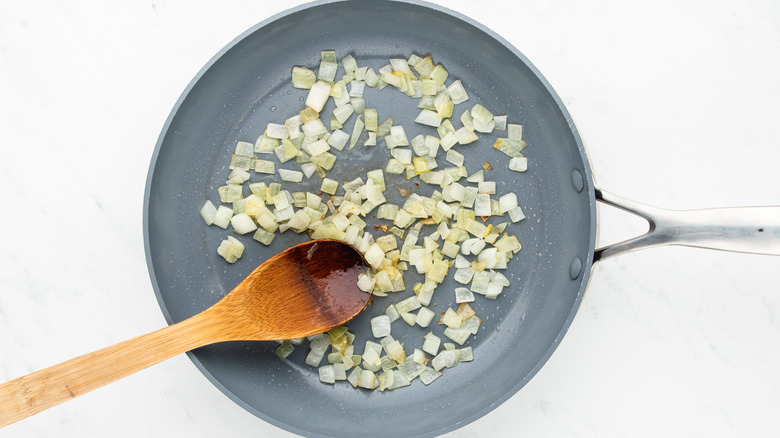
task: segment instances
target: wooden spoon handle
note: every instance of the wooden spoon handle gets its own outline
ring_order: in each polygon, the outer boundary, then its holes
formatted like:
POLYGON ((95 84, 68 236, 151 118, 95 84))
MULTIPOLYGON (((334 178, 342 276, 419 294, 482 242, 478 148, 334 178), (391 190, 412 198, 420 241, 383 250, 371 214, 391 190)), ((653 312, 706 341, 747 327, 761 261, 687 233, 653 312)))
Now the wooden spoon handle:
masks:
POLYGON ((67 361, 7 382, 0 385, 0 428, 115 381, 169 358, 192 349, 222 340, 217 338, 216 321, 204 312, 179 323, 161 329, 67 361))

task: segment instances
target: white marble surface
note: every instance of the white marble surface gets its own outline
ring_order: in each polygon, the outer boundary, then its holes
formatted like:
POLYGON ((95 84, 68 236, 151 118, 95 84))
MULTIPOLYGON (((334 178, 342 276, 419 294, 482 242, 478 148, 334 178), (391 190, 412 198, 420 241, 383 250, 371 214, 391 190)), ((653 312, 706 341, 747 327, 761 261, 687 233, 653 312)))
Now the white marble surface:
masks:
MULTIPOLYGON (((0 2, 0 172, 4 212, 0 225, 0 380, 6 380, 165 325, 146 270, 142 240, 142 199, 148 163, 162 125, 184 86, 211 56, 246 28, 300 1, 43 1, 0 2)), ((453 1, 445 4, 493 29, 523 51, 555 87, 570 110, 586 142, 599 185, 641 202, 672 208, 780 204, 780 129, 780 3, 774 0, 730 1, 667 0, 655 2, 587 0, 536 1, 453 1)), ((447 436, 454 438, 522 436, 546 437, 777 436, 780 431, 780 298, 777 276, 780 258, 667 247, 635 253, 597 264, 586 298, 567 336, 546 366, 521 392, 480 420, 447 436)), ((2 437, 209 437, 292 436, 242 411, 212 386, 183 355, 0 431, 2 437)), ((609 242, 642 230, 642 224, 622 213, 603 215, 602 238, 609 242)))

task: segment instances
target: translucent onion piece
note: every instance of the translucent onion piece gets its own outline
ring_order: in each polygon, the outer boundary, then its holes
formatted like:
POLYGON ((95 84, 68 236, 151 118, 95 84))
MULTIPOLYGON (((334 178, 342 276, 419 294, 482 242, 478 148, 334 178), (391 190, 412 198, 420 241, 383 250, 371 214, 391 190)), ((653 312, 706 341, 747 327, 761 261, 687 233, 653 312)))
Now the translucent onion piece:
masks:
POLYGON ((295 88, 306 89, 310 89, 316 81, 316 74, 312 71, 305 67, 295 66, 292 70, 292 84, 295 88))
POLYGON ((434 381, 443 375, 441 372, 430 367, 426 366, 422 373, 421 373, 419 377, 421 382, 426 385, 430 385, 434 381))
POLYGON ((303 178, 303 173, 298 171, 291 170, 285 169, 279 169, 279 173, 280 177, 283 181, 290 182, 301 182, 303 178))
POLYGON ((217 253, 225 259, 229 263, 234 263, 242 256, 244 249, 244 245, 238 240, 231 236, 227 236, 227 238, 222 241, 217 249, 217 253))
POLYGON ((454 135, 458 143, 463 145, 471 143, 478 140, 478 136, 472 131, 467 128, 463 127, 455 131, 454 135))
POLYGON ((253 235, 253 239, 267 246, 272 243, 276 235, 273 233, 271 233, 262 228, 258 228, 253 235))
POLYGON ((421 307, 418 312, 415 319, 416 324, 422 327, 428 327, 432 321, 435 316, 435 312, 432 311, 426 307, 421 307))
POLYGON ((509 216, 512 222, 517 222, 525 218, 526 217, 521 207, 518 206, 513 208, 508 211, 509 216))
POLYGON ((374 336, 378 338, 384 337, 390 335, 391 331, 391 323, 390 318, 386 315, 381 315, 371 319, 371 329, 374 336))
POLYGON ((288 132, 284 124, 268 123, 266 130, 266 135, 271 138, 278 139, 284 139, 289 137, 288 132))
POLYGON ((253 219, 245 213, 241 213, 232 217, 230 222, 235 232, 241 235, 246 234, 250 232, 254 232, 257 228, 257 227, 253 219))
POLYGON ((204 204, 200 211, 201 216, 207 225, 211 225, 213 224, 217 214, 217 209, 209 199, 204 204))
POLYGON ((319 380, 324 383, 334 384, 336 380, 334 365, 325 365, 318 368, 319 380))
POLYGON ((528 161, 526 157, 512 157, 509 162, 509 169, 514 171, 521 172, 525 172, 528 167, 528 161))
POLYGON ((281 359, 285 359, 293 352, 295 347, 290 341, 286 340, 279 345, 275 351, 275 354, 281 359))
POLYGON ((438 116, 437 112, 427 109, 423 109, 416 118, 415 122, 425 125, 434 127, 438 127, 442 124, 442 119, 438 116))
POLYGON ((522 136, 523 126, 519 124, 507 124, 508 138, 511 140, 522 140, 522 136))
POLYGON ((463 287, 455 288, 455 295, 456 303, 461 303, 472 302, 476 299, 473 294, 469 289, 463 287))
POLYGON ((424 336, 424 340, 422 348, 423 351, 433 356, 437 355, 441 344, 441 339, 432 332, 430 332, 424 336))
POLYGON ((274 174, 276 169, 275 162, 266 160, 256 159, 254 168, 255 172, 269 174, 274 174))
POLYGON ((462 84, 460 80, 456 80, 450 84, 447 88, 447 92, 452 101, 456 105, 468 100, 468 96, 465 89, 462 84))
POLYGON ((335 194, 338 188, 338 182, 334 180, 328 178, 324 178, 321 185, 321 189, 320 190, 325 193, 327 193, 333 195, 335 194))
POLYGON ((506 114, 501 116, 494 116, 493 120, 494 122, 494 129, 497 130, 506 130, 507 128, 507 118, 506 114))
POLYGON ((459 345, 463 345, 471 334, 470 331, 463 328, 454 329, 450 327, 446 327, 444 331, 444 335, 455 342, 459 345))
POLYGON ((331 89, 331 85, 321 80, 313 84, 306 99, 305 105, 317 112, 321 112, 330 95, 331 89))
POLYGON ((216 214, 214 218, 213 224, 221 228, 226 229, 230 222, 233 215, 233 209, 223 206, 218 206, 216 214))

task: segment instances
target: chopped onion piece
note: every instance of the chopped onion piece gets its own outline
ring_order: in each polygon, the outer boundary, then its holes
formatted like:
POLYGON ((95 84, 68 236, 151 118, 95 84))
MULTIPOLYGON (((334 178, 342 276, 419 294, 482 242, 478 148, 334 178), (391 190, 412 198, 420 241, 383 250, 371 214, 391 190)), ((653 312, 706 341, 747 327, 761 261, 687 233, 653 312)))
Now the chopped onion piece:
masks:
POLYGON ((512 157, 509 162, 509 169, 514 171, 521 172, 525 172, 528 167, 528 161, 526 157, 512 157))
POLYGON ((472 302, 476 299, 473 294, 469 289, 463 287, 455 288, 455 295, 456 303, 461 303, 472 302))
POLYGON ((484 295, 487 291, 490 279, 489 277, 489 273, 485 271, 480 272, 476 272, 473 277, 470 288, 472 292, 478 293, 484 295))
POLYGON ((213 222, 213 224, 221 228, 226 229, 230 222, 233 215, 233 209, 223 206, 219 206, 215 215, 213 222))
POLYGON ((490 198, 488 194, 478 194, 476 198, 474 206, 474 210, 477 216, 485 217, 486 216, 491 216, 490 198))
POLYGON ((379 246, 375 243, 369 247, 368 251, 364 255, 366 262, 374 269, 379 268, 381 262, 384 258, 385 254, 379 246))
POLYGON ((447 150, 446 159, 447 161, 457 166, 463 166, 465 159, 464 155, 460 153, 453 149, 447 150))
POLYGON ((418 312, 415 319, 416 324, 422 327, 428 327, 432 321, 435 316, 435 312, 432 311, 426 307, 421 307, 418 312))
POLYGON ((266 160, 256 159, 255 162, 255 166, 254 170, 259 173, 271 174, 275 174, 275 163, 271 161, 266 160))
POLYGON ((317 75, 318 79, 325 81, 332 82, 335 78, 338 68, 338 66, 335 55, 335 51, 322 51, 322 56, 317 75))
POLYGON ((335 383, 336 379, 334 366, 329 364, 330 365, 325 365, 318 368, 319 380, 324 383, 333 384, 335 383))
POLYGON ((284 124, 267 123, 266 134, 269 138, 279 139, 283 139, 288 138, 288 132, 284 124))
POLYGON ((416 297, 413 296, 398 302, 395 306, 399 314, 408 313, 421 307, 421 304, 417 301, 416 297))
POLYGON ((376 146, 376 133, 374 132, 368 132, 368 138, 364 143, 365 146, 376 146))
POLYGON ((318 167, 315 163, 307 162, 309 163, 305 163, 301 164, 301 169, 306 178, 310 178, 316 171, 318 167))
POLYGON ((458 316, 456 312, 450 308, 449 307, 445 313, 442 316, 440 323, 446 325, 450 328, 458 328, 462 325, 462 320, 460 316, 458 316))
POLYGON ((279 173, 280 177, 283 181, 290 182, 301 182, 303 178, 303 173, 298 171, 291 170, 285 169, 279 169, 279 173))
POLYGON ((391 322, 391 323, 398 319, 399 318, 399 314, 395 306, 396 305, 390 304, 386 309, 386 314, 389 318, 391 322))
POLYGON ((262 228, 257 228, 253 236, 253 239, 267 246, 271 244, 274 239, 276 235, 274 233, 270 233, 262 228))
POLYGON ((443 374, 441 372, 430 367, 426 366, 422 373, 421 373, 419 377, 422 383, 426 385, 430 385, 434 381, 439 378, 443 374))
POLYGON ((493 181, 482 181, 478 183, 478 193, 481 194, 495 194, 496 192, 496 183, 493 181))
POLYGON ((367 389, 373 389, 378 386, 378 382, 376 376, 374 372, 369 370, 362 370, 359 380, 358 386, 367 389))
POLYGON ((251 168, 253 157, 249 157, 241 155, 233 154, 229 165, 229 169, 233 170, 234 169, 239 169, 247 171, 251 168))
POLYGON ((462 328, 455 329, 450 327, 446 327, 444 331, 444 335, 455 342, 459 345, 463 345, 471 334, 469 330, 462 328))
POLYGON ((471 110, 471 114, 473 119, 476 123, 480 123, 487 124, 493 120, 494 116, 490 111, 480 104, 475 104, 471 110))
POLYGON ((309 107, 317 112, 321 112, 326 102, 330 96, 331 89, 331 85, 321 80, 313 84, 306 99, 305 104, 309 107))
POLYGON ((459 360, 460 354, 459 350, 444 350, 434 357, 431 362, 431 366, 437 371, 439 371, 443 368, 450 368, 456 366, 459 360))
POLYGON ((207 225, 212 225, 217 215, 217 209, 209 199, 204 204, 200 211, 201 216, 207 225))
POLYGON ((281 163, 284 163, 296 157, 298 152, 297 148, 287 139, 283 139, 281 142, 281 145, 274 149, 274 152, 281 163))
POLYGON ((478 136, 472 131, 465 127, 463 127, 455 131, 454 135, 458 143, 465 145, 465 144, 469 144, 477 140, 478 140, 478 136))
POLYGON ((339 129, 336 129, 327 140, 327 144, 337 150, 341 151, 346 145, 350 138, 350 135, 339 129))
POLYGON ((494 129, 497 130, 506 130, 507 128, 507 118, 506 114, 501 116, 494 116, 493 120, 494 122, 494 129))
POLYGON ((520 206, 516 206, 508 211, 508 213, 512 222, 517 222, 525 218, 525 216, 523 211, 520 206))
POLYGON ((325 193, 327 193, 333 195, 335 194, 338 188, 338 182, 334 180, 328 178, 324 178, 321 185, 321 189, 320 190, 325 193))
POLYGON ((459 362, 466 362, 473 361, 474 357, 473 352, 473 350, 471 346, 470 346, 458 349, 460 353, 459 358, 459 362))
POLYGON ((227 236, 227 238, 222 241, 217 249, 217 253, 225 259, 229 263, 234 263, 242 256, 244 249, 244 245, 238 240, 231 236, 227 236))
POLYGON ((391 331, 391 323, 390 318, 386 315, 381 315, 371 319, 371 327, 374 337, 381 338, 390 335, 391 331))
POLYGON ((236 146, 235 153, 237 155, 252 157, 254 149, 254 145, 251 143, 243 141, 238 141, 236 146))
POLYGON ((409 386, 411 383, 409 379, 401 372, 394 372, 393 375, 394 381, 388 389, 396 389, 402 387, 409 386))
POLYGON ((430 78, 436 82, 437 86, 442 86, 446 80, 448 76, 448 72, 441 64, 437 64, 430 72, 430 78))
POLYGON ((425 365, 415 361, 409 358, 403 362, 399 364, 397 372, 404 373, 409 380, 412 380, 420 375, 425 369, 425 365))
POLYGON ((464 320, 460 328, 467 329, 472 334, 476 335, 481 324, 481 319, 474 315, 464 320))
POLYGON ((353 56, 349 54, 342 58, 342 64, 346 73, 355 72, 358 68, 357 63, 353 56))
POLYGON ((475 119, 472 121, 474 130, 481 133, 490 133, 494 130, 495 122, 492 118, 489 122, 484 122, 478 119, 475 119))
POLYGON ((518 206, 518 202, 516 193, 511 192, 503 195, 499 198, 499 206, 500 206, 499 210, 501 214, 507 213, 510 210, 518 206))
POLYGON ((353 149, 356 144, 364 128, 364 124, 361 120, 360 116, 358 116, 354 125, 350 141, 350 145, 349 149, 353 149))
POLYGON ((346 380, 355 387, 357 387, 360 381, 360 377, 362 373, 363 370, 359 366, 355 366, 352 370, 348 376, 346 380))
POLYGON ((292 70, 292 84, 295 88, 306 89, 310 89, 316 81, 316 74, 312 71, 305 67, 298 66, 294 66, 292 70))
POLYGON ((424 336, 424 340, 422 348, 423 351, 434 356, 438 354, 439 348, 441 343, 441 339, 437 336, 432 333, 434 332, 430 332, 424 336))
POLYGON ((390 131, 393 125, 393 121, 392 117, 390 117, 387 119, 381 124, 377 127, 376 132, 376 136, 378 137, 382 137, 388 134, 390 131))
POLYGON ((508 156, 513 158, 516 157, 521 157, 523 156, 521 152, 524 148, 525 144, 523 140, 503 138, 498 138, 494 143, 494 148, 499 150, 508 156))
POLYGON ((257 228, 257 227, 253 219, 245 213, 241 213, 232 217, 230 222, 235 232, 241 235, 246 234, 250 232, 254 232, 257 228))
POLYGON ((333 111, 333 114, 340 124, 344 124, 354 112, 354 107, 349 103, 336 107, 333 111))
POLYGON ((456 80, 450 84, 447 88, 447 92, 452 101, 456 105, 468 100, 468 96, 465 89, 462 84, 460 80, 456 80))
POLYGON ((508 135, 507 135, 510 140, 522 140, 522 136, 523 126, 519 124, 507 124, 508 135))

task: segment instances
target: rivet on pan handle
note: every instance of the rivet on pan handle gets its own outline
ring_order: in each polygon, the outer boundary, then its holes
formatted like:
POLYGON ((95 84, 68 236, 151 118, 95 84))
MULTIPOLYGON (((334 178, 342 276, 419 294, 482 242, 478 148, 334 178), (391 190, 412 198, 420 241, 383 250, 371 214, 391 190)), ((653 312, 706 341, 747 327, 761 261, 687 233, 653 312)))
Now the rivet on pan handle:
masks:
POLYGON ((597 189, 595 193, 597 200, 636 215, 648 221, 650 229, 643 235, 617 243, 596 249, 594 256, 594 262, 636 250, 665 245, 678 245, 747 253, 771 255, 780 255, 780 206, 718 208, 694 210, 668 210, 646 205, 597 189))

